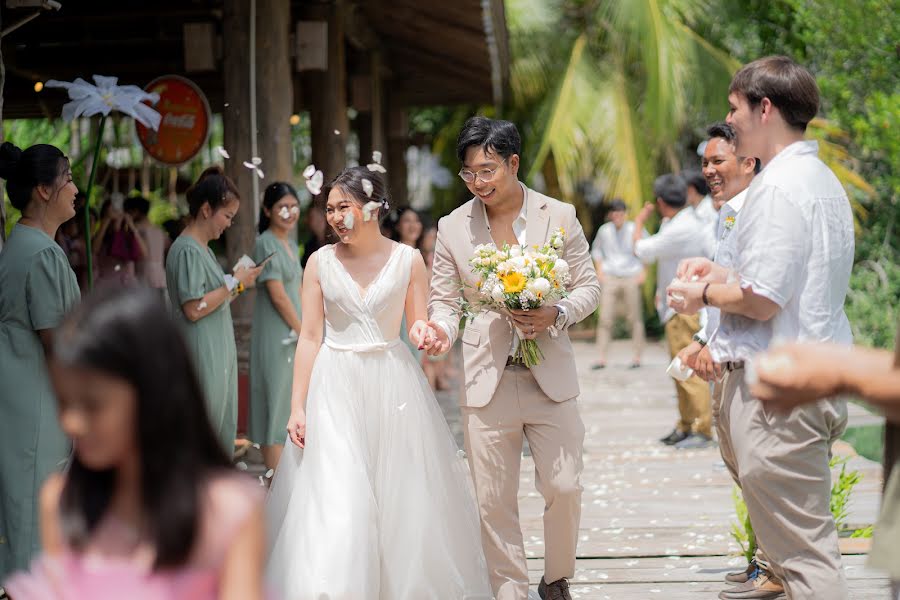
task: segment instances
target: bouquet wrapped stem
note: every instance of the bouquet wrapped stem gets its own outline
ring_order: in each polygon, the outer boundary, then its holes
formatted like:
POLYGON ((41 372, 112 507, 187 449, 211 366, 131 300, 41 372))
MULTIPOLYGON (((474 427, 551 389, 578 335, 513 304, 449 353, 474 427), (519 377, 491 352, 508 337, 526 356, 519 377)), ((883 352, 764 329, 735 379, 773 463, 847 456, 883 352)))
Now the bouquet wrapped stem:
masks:
POLYGON ((530 368, 540 363, 544 357, 536 340, 530 339, 524 339, 520 337, 518 345, 514 353, 513 358, 516 363, 522 364, 530 368))

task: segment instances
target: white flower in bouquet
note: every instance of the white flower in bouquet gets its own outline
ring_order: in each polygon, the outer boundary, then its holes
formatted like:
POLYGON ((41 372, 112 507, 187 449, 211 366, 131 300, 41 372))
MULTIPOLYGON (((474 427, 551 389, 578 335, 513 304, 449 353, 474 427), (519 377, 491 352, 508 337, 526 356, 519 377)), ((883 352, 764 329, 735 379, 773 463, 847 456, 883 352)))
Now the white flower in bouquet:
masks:
POLYGON ((512 257, 518 257, 522 256, 523 252, 521 247, 517 245, 513 245, 509 250, 509 255, 512 257))
POLYGON ((569 273, 569 268, 568 264, 565 260, 561 258, 557 258, 554 264, 553 270, 555 271, 558 277, 562 279, 568 277, 569 273))
POLYGON ((492 299, 496 302, 501 303, 505 302, 505 295, 503 286, 499 284, 495 284, 491 290, 491 295, 492 299))
POLYGON ((526 285, 526 290, 537 296, 539 298, 546 296, 552 288, 550 281, 543 277, 539 277, 529 281, 526 285))

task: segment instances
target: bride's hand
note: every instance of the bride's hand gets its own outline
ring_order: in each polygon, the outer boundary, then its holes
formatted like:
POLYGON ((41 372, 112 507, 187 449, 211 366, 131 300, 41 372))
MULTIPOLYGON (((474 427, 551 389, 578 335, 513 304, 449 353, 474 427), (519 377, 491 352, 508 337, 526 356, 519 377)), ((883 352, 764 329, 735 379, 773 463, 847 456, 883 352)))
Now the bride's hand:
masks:
POLYGON ((424 349, 426 343, 433 334, 433 331, 430 331, 427 323, 422 320, 417 320, 412 326, 409 331, 409 337, 412 342, 416 344, 419 350, 424 349))
POLYGON ((292 412, 287 425, 287 431, 292 442, 300 448, 305 448, 306 418, 305 412, 301 411, 299 412, 292 412))
POLYGON ((438 356, 448 352, 451 346, 449 336, 443 327, 437 323, 428 320, 427 325, 429 335, 422 348, 428 356, 438 356))

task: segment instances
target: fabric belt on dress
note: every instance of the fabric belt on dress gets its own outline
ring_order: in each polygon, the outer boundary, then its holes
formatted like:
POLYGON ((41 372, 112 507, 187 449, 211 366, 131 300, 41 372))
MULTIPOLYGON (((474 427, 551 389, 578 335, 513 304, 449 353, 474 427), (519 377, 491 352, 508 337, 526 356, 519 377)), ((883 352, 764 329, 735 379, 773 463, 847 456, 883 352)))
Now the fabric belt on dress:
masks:
POLYGON ((744 361, 727 361, 723 363, 723 367, 726 371, 731 372, 737 370, 744 369, 745 364, 744 361))
POLYGON ((362 353, 368 353, 386 351, 403 343, 399 337, 389 341, 364 344, 339 344, 325 337, 324 344, 330 348, 339 351, 344 351, 362 353))

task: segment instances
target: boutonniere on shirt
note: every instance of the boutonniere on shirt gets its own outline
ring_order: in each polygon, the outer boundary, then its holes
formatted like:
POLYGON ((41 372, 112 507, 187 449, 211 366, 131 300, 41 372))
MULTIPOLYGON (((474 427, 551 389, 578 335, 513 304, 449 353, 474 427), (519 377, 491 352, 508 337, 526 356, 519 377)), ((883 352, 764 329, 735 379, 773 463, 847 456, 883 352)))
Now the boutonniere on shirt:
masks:
POLYGON ((727 216, 724 222, 724 226, 726 230, 730 230, 734 227, 735 223, 735 217, 733 216, 727 216))

